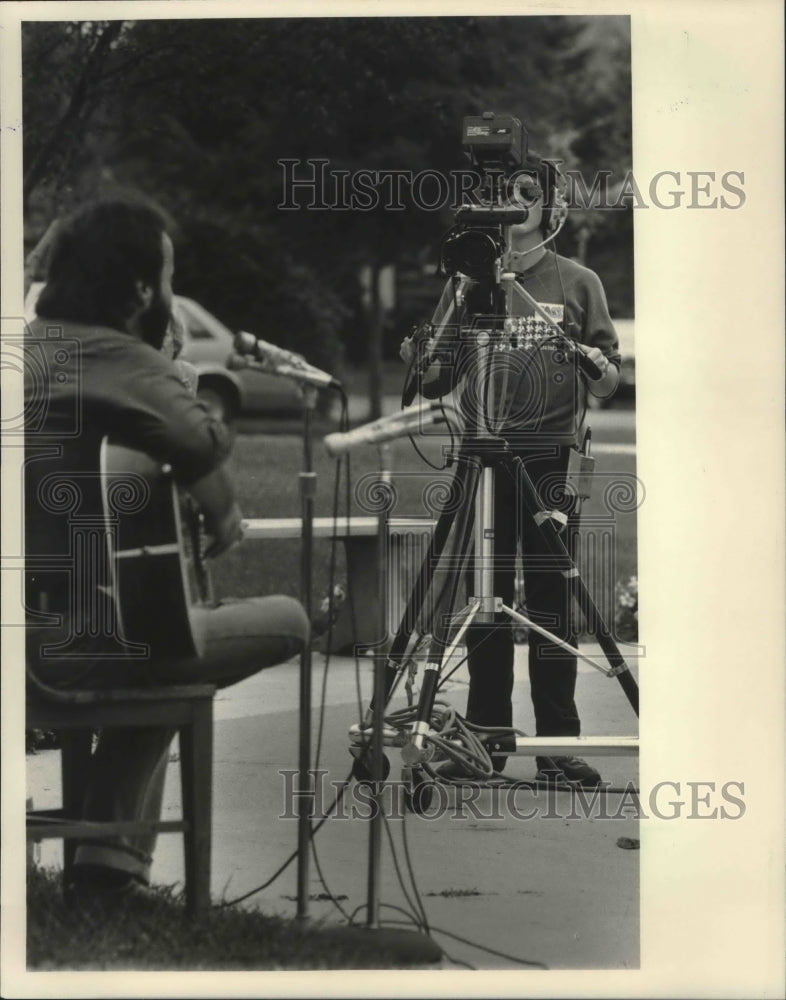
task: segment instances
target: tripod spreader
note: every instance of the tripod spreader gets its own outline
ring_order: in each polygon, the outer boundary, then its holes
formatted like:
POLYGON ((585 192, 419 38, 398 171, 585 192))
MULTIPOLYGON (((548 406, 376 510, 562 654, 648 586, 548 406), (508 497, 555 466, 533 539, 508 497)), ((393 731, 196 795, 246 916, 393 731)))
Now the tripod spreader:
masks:
MULTIPOLYGON (((570 556, 562 536, 565 520, 559 511, 546 511, 521 457, 513 454, 505 441, 499 438, 479 436, 466 439, 457 453, 451 502, 440 516, 401 623, 390 648, 385 669, 385 705, 404 668, 415 623, 420 636, 432 635, 414 719, 409 717, 410 741, 402 750, 405 766, 416 767, 425 760, 431 735, 431 720, 443 664, 453 653, 471 623, 493 623, 499 613, 524 624, 607 675, 616 677, 638 716, 638 686, 570 556), (585 617, 588 629, 600 646, 611 669, 606 669, 577 649, 506 605, 494 592, 494 472, 503 467, 514 476, 525 513, 534 521, 550 553, 553 569, 563 574, 573 597, 585 617), (467 607, 456 615, 451 614, 472 548, 472 533, 474 526, 474 590, 467 607), (444 583, 436 594, 435 576, 450 541, 451 556, 444 583)), ((375 716, 377 706, 372 700, 366 722, 375 716)))

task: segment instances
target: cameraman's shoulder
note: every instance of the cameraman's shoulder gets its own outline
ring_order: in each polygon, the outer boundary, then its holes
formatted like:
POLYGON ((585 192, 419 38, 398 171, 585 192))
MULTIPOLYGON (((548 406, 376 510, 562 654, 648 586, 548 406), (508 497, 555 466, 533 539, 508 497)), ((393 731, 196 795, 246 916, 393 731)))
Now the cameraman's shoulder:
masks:
POLYGON ((576 260, 572 258, 557 256, 559 271, 564 285, 573 289, 579 294, 594 297, 605 297, 605 290, 601 279, 595 271, 576 260))
POLYGON ((596 272, 579 261, 575 258, 567 257, 557 254, 556 259, 558 265, 563 276, 567 276, 579 281, 583 281, 589 283, 600 283, 600 279, 596 272))

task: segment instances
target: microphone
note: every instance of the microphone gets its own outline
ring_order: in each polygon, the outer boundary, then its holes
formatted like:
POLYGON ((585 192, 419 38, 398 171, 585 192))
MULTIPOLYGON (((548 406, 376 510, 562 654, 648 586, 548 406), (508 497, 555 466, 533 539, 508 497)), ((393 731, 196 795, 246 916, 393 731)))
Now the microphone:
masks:
POLYGON ((257 367, 269 373, 289 377, 293 379, 318 388, 341 388, 341 383, 328 373, 310 364, 300 355, 277 346, 259 338, 251 333, 240 331, 234 338, 235 353, 230 358, 228 364, 231 369, 253 368, 257 367))
POLYGON ((345 453, 357 445, 381 442, 397 438, 423 427, 448 421, 442 405, 438 403, 428 403, 411 408, 358 427, 346 432, 337 432, 326 435, 323 441, 326 450, 332 458, 345 453))

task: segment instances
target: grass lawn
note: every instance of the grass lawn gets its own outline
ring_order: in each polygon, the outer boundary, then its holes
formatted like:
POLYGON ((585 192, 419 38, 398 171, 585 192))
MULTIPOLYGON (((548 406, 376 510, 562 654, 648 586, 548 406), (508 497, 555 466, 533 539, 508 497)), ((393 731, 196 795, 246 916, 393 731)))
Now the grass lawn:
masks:
POLYGON ((181 900, 165 888, 155 889, 149 899, 129 903, 119 912, 68 910, 63 901, 60 871, 28 867, 27 965, 29 970, 134 970, 138 971, 193 970, 293 970, 403 968, 408 965, 362 928, 322 928, 317 924, 266 916, 258 910, 214 907, 202 920, 187 921, 181 900))

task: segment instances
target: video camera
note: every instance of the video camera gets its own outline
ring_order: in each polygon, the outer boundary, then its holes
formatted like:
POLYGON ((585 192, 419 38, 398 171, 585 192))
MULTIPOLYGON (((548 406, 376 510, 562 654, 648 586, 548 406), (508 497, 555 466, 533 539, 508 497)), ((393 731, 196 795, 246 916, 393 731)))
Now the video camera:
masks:
POLYGON ((542 192, 536 180, 518 171, 527 158, 527 132, 520 120, 512 116, 488 111, 479 116, 468 116, 463 119, 462 143, 474 167, 480 171, 481 177, 477 203, 459 206, 456 211, 457 224, 444 238, 441 245, 440 270, 443 275, 455 275, 459 272, 477 280, 492 277, 494 263, 505 251, 504 227, 525 222, 529 215, 528 203, 533 203, 542 192))
POLYGON ((503 173, 522 165, 526 157, 527 149, 527 133, 519 119, 508 115, 501 115, 494 112, 485 112, 480 116, 470 116, 463 119, 462 143, 474 166, 478 167, 485 172, 493 170, 503 173))

